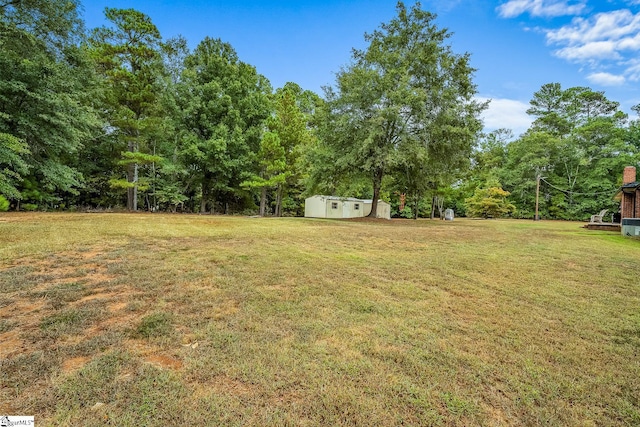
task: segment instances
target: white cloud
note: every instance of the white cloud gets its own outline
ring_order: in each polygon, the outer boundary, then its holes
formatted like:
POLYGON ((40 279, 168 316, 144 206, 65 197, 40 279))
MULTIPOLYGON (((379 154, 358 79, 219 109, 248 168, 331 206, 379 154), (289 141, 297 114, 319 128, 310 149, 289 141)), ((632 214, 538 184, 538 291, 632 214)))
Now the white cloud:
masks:
POLYGON ((626 74, 629 81, 635 82, 640 81, 640 60, 634 58, 625 64, 626 68, 626 74))
POLYGON ((505 3, 501 4, 497 9, 501 17, 508 18, 512 18, 528 12, 532 17, 554 17, 580 14, 586 8, 586 0, 581 0, 572 2, 565 0, 510 0, 505 3))
POLYGON ((555 52, 556 56, 565 59, 573 61, 582 62, 591 60, 614 59, 620 59, 621 57, 617 51, 615 43, 610 41, 600 41, 583 44, 585 45, 570 46, 560 49, 555 52))
POLYGON ((621 41, 626 39, 635 37, 640 29, 640 13, 635 15, 628 10, 618 10, 610 12, 600 13, 587 19, 583 18, 574 18, 571 23, 556 30, 551 30, 547 31, 547 40, 551 43, 564 43, 572 45, 580 44, 584 44, 596 41, 621 41))
POLYGON ((484 126, 486 131, 490 131, 502 128, 511 129, 516 136, 522 134, 531 126, 532 118, 526 114, 526 110, 531 106, 529 104, 517 100, 498 98, 494 98, 478 97, 477 99, 482 102, 490 100, 489 108, 483 112, 482 117, 484 121, 484 126))
POLYGON ((620 40, 618 44, 618 47, 622 50, 640 50, 640 32, 639 32, 633 37, 626 37, 620 40))
POLYGON ((616 75, 605 72, 599 72, 590 74, 587 78, 591 83, 598 84, 604 86, 619 86, 623 85, 626 81, 625 77, 621 75, 616 75))
MULTIPOLYGON (((557 57, 573 62, 589 64, 593 71, 587 78, 593 83, 605 86, 618 86, 630 81, 640 81, 640 68, 634 59, 640 51, 640 12, 635 14, 628 10, 624 9, 600 13, 588 18, 576 17, 568 24, 560 28, 546 31, 547 43, 559 46, 554 53, 557 57), (617 67, 620 71, 616 74, 601 71, 605 68, 617 67)), ((640 5, 640 0, 635 1, 640 5)))

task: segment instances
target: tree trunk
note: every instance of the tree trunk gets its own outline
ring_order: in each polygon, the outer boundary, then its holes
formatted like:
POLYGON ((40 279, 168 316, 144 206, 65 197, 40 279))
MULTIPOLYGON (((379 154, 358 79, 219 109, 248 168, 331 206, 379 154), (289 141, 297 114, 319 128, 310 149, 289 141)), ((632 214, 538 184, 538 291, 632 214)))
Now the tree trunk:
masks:
MULTIPOLYGON (((131 211, 136 210, 137 206, 135 202, 137 198, 137 189, 134 183, 134 186, 127 188, 127 210, 131 211)), ((137 165, 131 164, 127 164, 127 182, 131 184, 136 182, 136 169, 137 165)), ((127 147, 128 152, 135 153, 135 146, 134 142, 131 138, 128 142, 127 147)))
POLYGON ((432 197, 432 201, 431 214, 430 219, 433 220, 435 216, 436 198, 436 196, 434 196, 432 197))
POLYGON ((381 185, 382 179, 384 172, 382 168, 378 168, 374 173, 373 178, 373 195, 371 212, 369 213, 368 217, 373 218, 377 218, 377 210, 378 200, 380 195, 381 185))
POLYGON ((207 176, 206 173, 202 181, 202 196, 201 200, 200 213, 202 214, 206 214, 207 210, 206 211, 209 195, 209 190, 208 185, 209 181, 207 176))
POLYGON ((275 216, 277 217, 281 217, 282 215, 282 197, 283 191, 282 184, 281 184, 277 186, 276 195, 276 209, 275 216))
POLYGON ((137 203, 138 191, 138 163, 134 164, 134 174, 133 201, 133 211, 137 211, 138 209, 137 203))
MULTIPOLYGON (((133 208, 133 188, 128 186, 127 191, 127 210, 131 211, 133 208)), ((133 182, 134 177, 133 172, 133 165, 128 163, 126 172, 127 176, 127 182, 129 183, 133 182)), ((128 141, 127 148, 129 152, 133 152, 133 141, 128 141)))
POLYGON ((266 187, 262 187, 261 193, 260 204, 260 216, 264 217, 266 214, 266 203, 267 189, 266 187))

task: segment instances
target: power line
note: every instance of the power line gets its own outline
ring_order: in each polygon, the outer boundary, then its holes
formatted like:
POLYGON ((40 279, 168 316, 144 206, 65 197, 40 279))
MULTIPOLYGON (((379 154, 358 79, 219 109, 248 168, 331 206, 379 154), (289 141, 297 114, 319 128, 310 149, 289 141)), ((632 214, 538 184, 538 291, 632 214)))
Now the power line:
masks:
POLYGON ((555 189, 567 195, 581 195, 586 196, 607 195, 611 195, 614 191, 618 190, 610 190, 605 192, 601 192, 585 193, 571 191, 562 189, 552 184, 547 181, 542 177, 540 177, 540 180, 545 182, 546 184, 555 189))

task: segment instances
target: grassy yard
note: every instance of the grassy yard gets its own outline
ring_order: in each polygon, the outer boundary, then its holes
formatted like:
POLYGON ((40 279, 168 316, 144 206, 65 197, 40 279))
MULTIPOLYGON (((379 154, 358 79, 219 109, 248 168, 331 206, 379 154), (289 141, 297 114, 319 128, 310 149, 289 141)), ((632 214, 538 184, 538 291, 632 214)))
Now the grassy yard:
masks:
POLYGON ((407 425, 462 426, 640 426, 640 242, 616 234, 583 230, 579 223, 516 221, 347 221, 132 214, 0 214, 0 414, 35 415, 37 425, 133 425, 378 426, 407 425))

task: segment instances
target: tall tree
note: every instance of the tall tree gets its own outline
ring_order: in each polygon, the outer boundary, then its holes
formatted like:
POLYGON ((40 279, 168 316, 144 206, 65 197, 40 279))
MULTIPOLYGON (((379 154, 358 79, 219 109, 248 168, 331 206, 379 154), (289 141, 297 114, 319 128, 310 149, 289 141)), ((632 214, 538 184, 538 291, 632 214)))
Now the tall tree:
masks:
POLYGON ((94 29, 91 38, 94 59, 107 87, 106 94, 107 131, 113 133, 121 147, 120 151, 129 153, 118 162, 126 168, 126 180, 118 179, 111 180, 113 186, 127 188, 127 209, 137 211, 140 167, 149 161, 144 152, 147 147, 148 137, 153 128, 159 114, 158 107, 159 85, 163 68, 161 49, 162 41, 159 31, 148 16, 133 9, 105 8, 105 16, 113 26, 94 29))
POLYGON ((78 14, 79 2, 70 0, 32 1, 11 1, 0 3, 0 112, 0 136, 5 143, 0 155, 0 161, 3 165, 3 190, 10 198, 23 199, 42 205, 56 205, 66 194, 76 193, 84 179, 73 165, 79 149, 90 136, 97 122, 87 94, 91 92, 92 79, 91 70, 83 51, 78 45, 83 33, 82 23, 78 14))
POLYGON ((267 194, 270 189, 281 187, 286 181, 287 175, 287 162, 284 148, 278 134, 274 132, 269 131, 264 133, 260 143, 260 148, 257 156, 259 164, 258 173, 241 184, 243 187, 260 190, 260 205, 259 210, 260 216, 266 216, 267 200, 267 194))
POLYGON ((274 103, 276 114, 267 120, 267 127, 269 131, 277 135, 284 154, 285 165, 284 176, 284 181, 279 183, 276 188, 276 201, 275 212, 276 216, 282 216, 283 210, 283 198, 286 191, 300 180, 300 170, 298 166, 299 159, 303 149, 312 139, 312 134, 308 128, 308 119, 300 108, 300 102, 296 95, 300 96, 302 101, 309 101, 303 97, 304 92, 298 91, 294 85, 286 86, 276 91, 274 103))
POLYGON ((541 89, 535 92, 530 103, 531 107, 527 110, 527 114, 536 117, 533 125, 533 129, 547 132, 559 136, 567 135, 571 129, 571 123, 568 122, 565 106, 565 95, 559 83, 549 83, 542 86, 541 89))
MULTIPOLYGON (((398 16, 364 38, 370 45, 364 50, 353 50, 353 62, 337 73, 336 88, 326 89, 327 109, 322 135, 325 142, 339 154, 336 166, 345 170, 354 169, 368 176, 372 183, 373 203, 371 216, 376 216, 378 199, 381 193, 383 178, 409 159, 420 158, 423 165, 436 165, 452 160, 452 165, 469 157, 474 140, 482 125, 478 117, 485 105, 474 100, 476 88, 472 81, 473 69, 469 64, 469 54, 456 55, 445 41, 451 36, 447 30, 436 28, 434 15, 421 9, 419 3, 408 9, 400 1, 397 6, 398 16)), ((421 180, 436 172, 436 167, 414 168, 409 174, 423 173, 421 180)), ((419 192, 423 188, 416 186, 411 190, 419 192)))
MULTIPOLYGON (((0 196, 4 196, 10 199, 18 199, 21 197, 20 192, 17 187, 19 182, 22 180, 22 176, 28 174, 28 166, 23 156, 25 156, 29 153, 27 145, 21 140, 7 133, 0 132, 0 196)), ((0 119, 5 114, 0 113, 0 119)))
POLYGON ((19 29, 47 43, 50 49, 63 50, 83 35, 83 23, 79 15, 81 1, 77 0, 7 0, 0 3, 0 21, 6 30, 7 26, 19 29))
POLYGON ((626 164, 634 164, 638 158, 638 149, 628 138, 633 127, 627 127, 627 116, 619 110, 619 103, 608 100, 604 94, 585 87, 575 87, 563 90, 557 82, 545 85, 534 94, 529 111, 536 118, 531 128, 520 138, 507 146, 504 166, 498 174, 518 206, 519 216, 533 217, 534 196, 537 176, 542 176, 542 185, 540 201, 540 212, 547 217, 566 219, 583 219, 603 208, 615 209, 615 203, 612 198, 618 186, 621 172, 626 164))
POLYGON ((213 211, 217 203, 227 207, 229 202, 237 202, 250 194, 239 185, 255 174, 256 158, 265 121, 270 109, 268 96, 271 90, 268 80, 257 73, 254 67, 239 60, 237 54, 231 45, 220 40, 206 37, 187 58, 179 87, 178 103, 182 112, 180 157, 198 183, 201 191, 201 212, 213 211))

